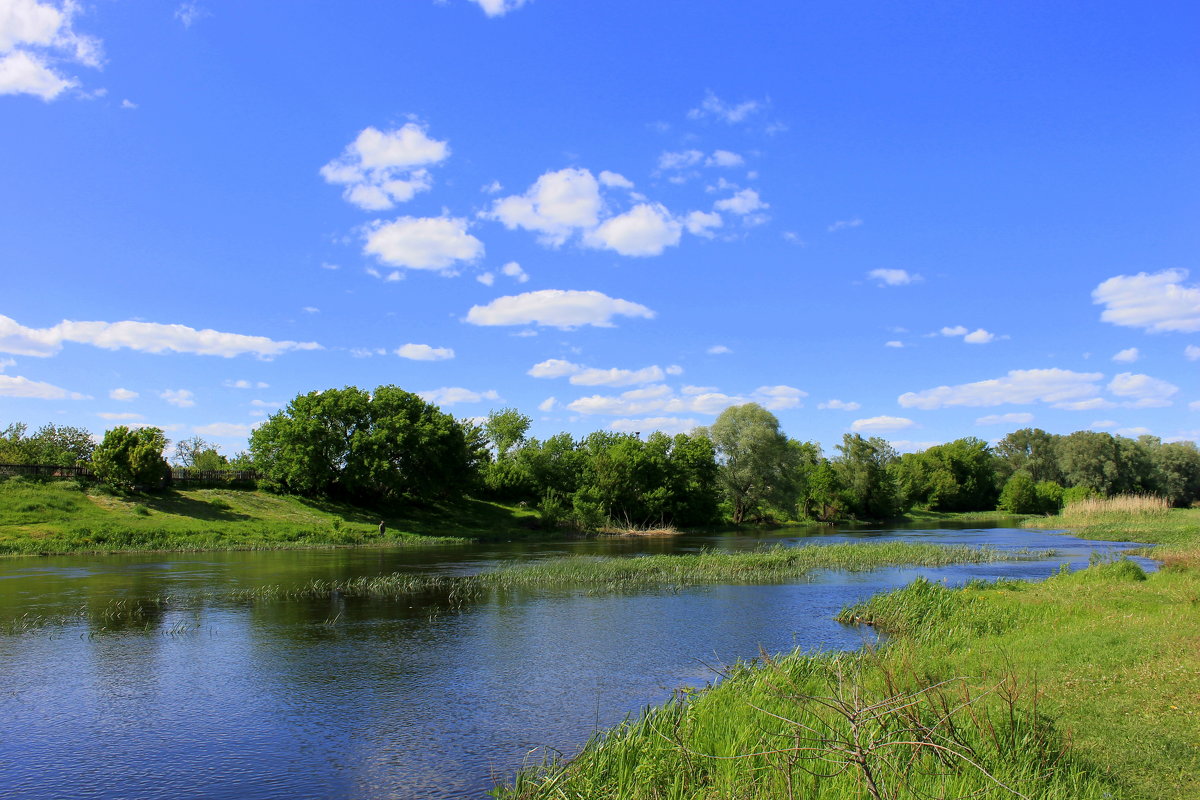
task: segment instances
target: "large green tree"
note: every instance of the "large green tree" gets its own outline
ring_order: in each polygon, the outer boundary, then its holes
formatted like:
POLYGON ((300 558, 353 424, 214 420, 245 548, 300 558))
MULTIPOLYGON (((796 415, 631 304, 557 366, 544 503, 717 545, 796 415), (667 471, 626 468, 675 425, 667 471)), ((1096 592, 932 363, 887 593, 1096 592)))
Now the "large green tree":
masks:
POLYGON ((119 426, 106 432, 102 441, 95 449, 92 455, 92 463, 97 479, 109 485, 121 489, 137 491, 160 488, 170 479, 170 468, 162 455, 168 443, 162 430, 154 427, 131 429, 125 426, 119 426))
POLYGON ((771 412, 754 402, 725 409, 710 428, 702 431, 713 441, 718 461, 718 479, 722 492, 730 507, 731 522, 738 524, 764 512, 768 505, 791 511, 796 504, 795 460, 800 453, 789 445, 788 437, 780 430, 779 421, 771 412))
POLYGON ((886 520, 896 516, 903 511, 903 504, 892 473, 889 468, 899 457, 887 441, 879 437, 864 438, 859 434, 844 434, 842 445, 838 445, 839 456, 833 460, 833 465, 850 513, 857 518, 871 520, 886 520))
POLYGON ((250 447, 253 460, 267 482, 287 491, 308 495, 343 496, 370 502, 390 501, 402 498, 431 500, 459 495, 474 482, 480 454, 461 423, 418 396, 393 386, 380 386, 372 394, 355 387, 302 394, 251 434, 250 447))
POLYGON ((62 466, 76 466, 88 463, 96 446, 90 431, 79 427, 45 424, 32 434, 28 434, 28 425, 18 422, 9 424, 0 433, 0 463, 11 463, 62 466))
POLYGON ((1061 482, 1062 476, 1058 461, 1057 444, 1063 437, 1048 433, 1040 428, 1025 428, 1009 433, 996 444, 994 451, 999 460, 997 467, 999 479, 1004 480, 1017 471, 1024 470, 1035 482, 1050 481, 1061 482))

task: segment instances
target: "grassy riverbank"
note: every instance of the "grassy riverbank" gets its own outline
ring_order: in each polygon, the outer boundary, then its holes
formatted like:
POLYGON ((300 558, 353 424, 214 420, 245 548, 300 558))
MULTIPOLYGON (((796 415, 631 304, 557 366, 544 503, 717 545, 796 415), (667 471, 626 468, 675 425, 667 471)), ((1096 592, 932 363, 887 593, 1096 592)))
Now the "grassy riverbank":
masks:
POLYGON ((1177 510, 1145 519, 1123 509, 1089 511, 1086 529, 1070 516, 1038 521, 1039 527, 1070 528, 1089 537, 1164 543, 1165 568, 1148 575, 1130 561, 1101 564, 1040 583, 975 584, 956 590, 921 581, 843 612, 845 620, 862 619, 891 634, 888 646, 875 653, 791 657, 737 668, 715 688, 680 698, 593 740, 575 760, 526 771, 498 795, 509 798, 905 798, 918 796, 1008 798, 1195 798, 1200 791, 1200 511, 1177 510))
POLYGON ((468 499, 451 506, 389 511, 366 510, 343 504, 313 501, 258 491, 230 489, 178 489, 132 497, 115 496, 72 481, 35 482, 18 478, 0 482, 0 555, 24 555, 165 550, 275 549, 332 546, 450 544, 477 538, 510 538, 529 535, 535 518, 534 513, 468 499), (379 521, 386 522, 386 534, 379 534, 379 521))

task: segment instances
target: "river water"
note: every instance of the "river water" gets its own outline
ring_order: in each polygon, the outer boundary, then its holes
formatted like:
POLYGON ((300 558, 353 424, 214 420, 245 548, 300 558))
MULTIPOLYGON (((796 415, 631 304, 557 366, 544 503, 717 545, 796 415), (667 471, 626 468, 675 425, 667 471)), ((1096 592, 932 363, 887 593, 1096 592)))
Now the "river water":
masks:
POLYGON ((868 634, 832 620, 841 606, 905 584, 919 575, 956 584, 972 578, 1045 578, 1063 563, 1085 566, 1092 551, 1117 551, 1130 545, 1017 529, 858 529, 802 528, 761 533, 410 548, 59 557, 0 561, 0 700, 0 797, 60 799, 309 798, 478 798, 547 746, 570 755, 594 732, 669 697, 677 687, 699 687, 715 679, 717 667, 767 651, 856 649, 868 634), (605 594, 581 591, 511 591, 462 608, 411 600, 235 602, 221 598, 231 590, 397 572, 469 574, 506 562, 578 554, 622 555, 854 541, 892 539, 1057 551, 1056 558, 934 568, 891 568, 861 573, 822 572, 794 582, 768 585, 723 585, 605 594), (114 603, 165 597, 172 601, 135 618, 113 613, 114 603), (41 616, 59 623, 23 630, 10 621, 41 616))

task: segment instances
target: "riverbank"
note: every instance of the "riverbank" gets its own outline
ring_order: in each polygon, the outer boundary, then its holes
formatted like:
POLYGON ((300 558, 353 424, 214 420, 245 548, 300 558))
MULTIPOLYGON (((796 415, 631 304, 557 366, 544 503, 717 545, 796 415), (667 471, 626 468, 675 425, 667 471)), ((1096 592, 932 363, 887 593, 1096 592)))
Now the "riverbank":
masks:
POLYGON ((16 478, 0 482, 0 556, 153 551, 178 551, 356 546, 452 544, 475 540, 529 536, 536 533, 536 514, 530 511, 469 499, 448 506, 379 511, 252 490, 226 489, 172 489, 160 493, 122 497, 70 480, 42 482, 16 478), (379 533, 379 521, 385 522, 385 533, 379 533))
POLYGON ((678 698, 594 739, 574 761, 530 768, 497 794, 506 798, 760 798, 943 797, 1034 798, 1194 798, 1200 792, 1200 510, 1174 510, 1151 518, 1117 514, 1033 520, 1037 527, 1069 529, 1083 536, 1162 543, 1151 554, 1163 559, 1163 568, 1148 575, 1130 561, 1100 564, 1039 583, 1005 582, 952 589, 922 581, 842 612, 890 634, 889 644, 877 652, 789 657, 735 668, 715 688, 678 698))

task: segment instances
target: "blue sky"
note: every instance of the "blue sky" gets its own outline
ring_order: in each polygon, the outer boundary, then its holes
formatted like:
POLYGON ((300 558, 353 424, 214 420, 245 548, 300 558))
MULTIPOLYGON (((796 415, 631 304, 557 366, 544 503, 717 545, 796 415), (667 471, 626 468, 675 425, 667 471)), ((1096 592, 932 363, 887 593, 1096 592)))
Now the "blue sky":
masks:
POLYGON ((1020 426, 1200 438, 1200 90, 1199 9, 1191 3, 662 3, 475 0, 303 3, 0 0, 0 422, 78 424, 98 433, 117 424, 158 424, 175 440, 197 434, 237 452, 253 426, 301 391, 396 383, 466 418, 511 405, 533 416, 535 436, 603 429, 672 432, 710 423, 724 406, 754 400, 775 411, 789 435, 831 447, 848 431, 887 437, 905 451, 967 435, 993 440, 1020 426))

